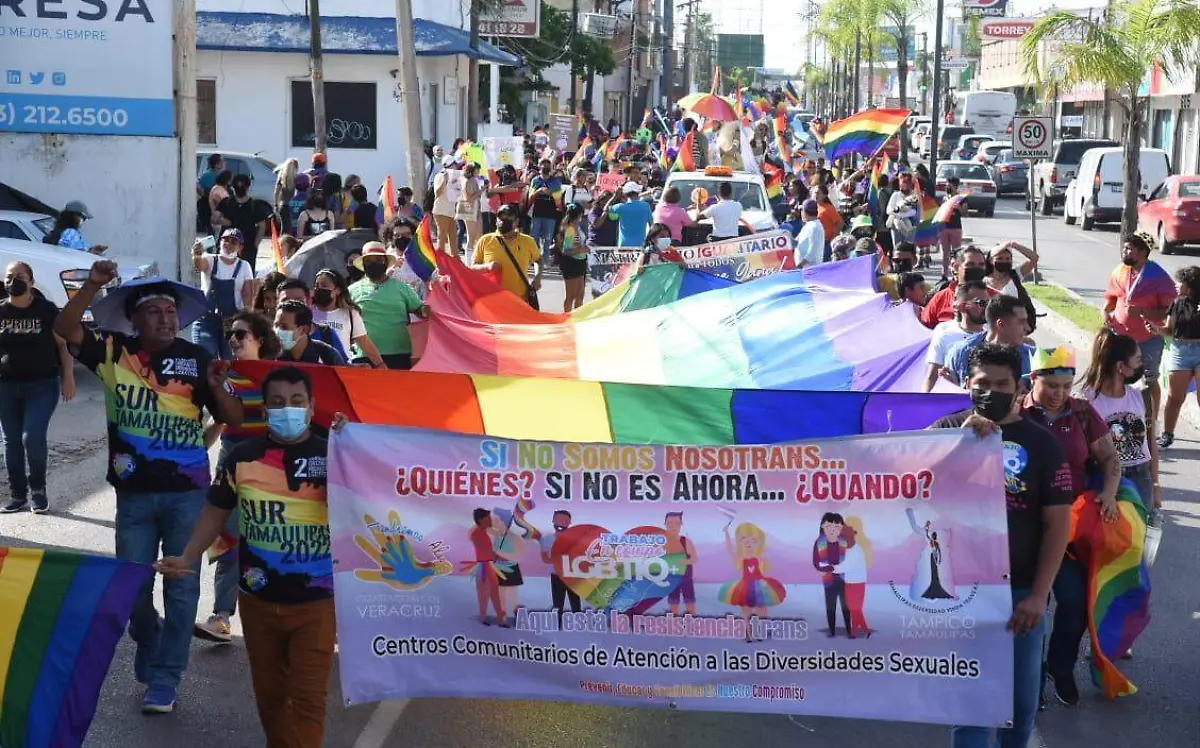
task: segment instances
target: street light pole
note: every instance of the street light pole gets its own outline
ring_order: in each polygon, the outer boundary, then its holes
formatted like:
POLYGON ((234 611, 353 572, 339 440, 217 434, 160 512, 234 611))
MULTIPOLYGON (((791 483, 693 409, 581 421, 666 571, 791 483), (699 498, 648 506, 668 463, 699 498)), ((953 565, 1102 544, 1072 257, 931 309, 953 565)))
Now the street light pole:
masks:
POLYGON ((853 108, 851 113, 855 113, 859 111, 860 105, 860 76, 861 54, 861 31, 856 29, 854 55, 853 84, 853 108))
MULTIPOLYGON (((405 131, 406 149, 407 184, 413 191, 413 197, 416 204, 423 203, 427 185, 422 134, 422 118, 413 29, 413 17, 411 0, 395 0, 396 30, 401 98, 405 131)), ((494 81, 499 77, 499 65, 493 65, 490 72, 494 81)), ((478 92, 472 91, 470 95, 475 96, 478 92)))
POLYGON ((930 150, 929 179, 925 189, 930 196, 935 195, 936 168, 937 164, 940 130, 940 106, 943 44, 943 19, 945 12, 945 0, 937 0, 935 15, 934 74, 931 110, 931 128, 928 136, 933 138, 930 150))

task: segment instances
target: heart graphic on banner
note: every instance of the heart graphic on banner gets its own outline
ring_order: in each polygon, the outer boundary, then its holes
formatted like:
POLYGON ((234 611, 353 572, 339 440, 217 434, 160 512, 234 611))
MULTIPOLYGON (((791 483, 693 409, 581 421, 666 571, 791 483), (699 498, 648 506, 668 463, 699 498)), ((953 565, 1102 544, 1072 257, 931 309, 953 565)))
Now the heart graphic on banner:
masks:
MULTIPOLYGON (((663 543, 650 540, 631 543, 607 544, 602 539, 612 531, 600 526, 584 524, 573 526, 558 533, 551 548, 551 556, 554 573, 574 592, 597 610, 613 610, 625 613, 642 613, 667 596, 680 585, 687 567, 686 554, 682 552, 667 553, 663 543)), ((666 532, 660 527, 641 526, 625 531, 624 536, 660 537, 665 540, 666 532)))

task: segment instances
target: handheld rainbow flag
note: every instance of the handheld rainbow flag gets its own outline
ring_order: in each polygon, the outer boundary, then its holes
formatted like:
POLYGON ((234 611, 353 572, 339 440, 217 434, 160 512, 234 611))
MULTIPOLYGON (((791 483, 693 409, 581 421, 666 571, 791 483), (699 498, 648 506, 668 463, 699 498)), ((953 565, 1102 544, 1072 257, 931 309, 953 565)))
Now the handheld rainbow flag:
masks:
POLYGON ((626 141, 626 137, 623 132, 615 139, 610 139, 608 143, 605 146, 605 160, 610 162, 615 161, 619 152, 621 145, 626 141))
POLYGON ((914 243, 919 247, 925 247, 935 245, 938 241, 942 225, 934 221, 939 205, 935 198, 927 194, 922 194, 919 205, 919 214, 920 220, 916 228, 914 243))
POLYGON ((385 179, 381 189, 379 198, 383 211, 384 219, 386 223, 390 223, 393 219, 397 210, 396 199, 396 191, 392 176, 388 175, 385 179))
POLYGON ((957 194, 943 201, 936 213, 933 219, 934 224, 943 224, 949 221, 953 214, 967 197, 967 194, 957 194))
POLYGON ((671 168, 671 172, 690 172, 696 170, 695 158, 693 153, 695 142, 694 131, 689 131, 680 144, 675 162, 671 168))
POLYGON ((785 82, 783 90, 785 95, 790 103, 794 106, 799 106, 800 99, 792 81, 789 80, 785 82))
POLYGON ((896 133, 907 118, 910 112, 904 109, 876 109, 862 112, 832 123, 824 133, 823 138, 826 159, 831 161, 843 155, 855 153, 865 156, 874 155, 896 133))
POLYGON ((777 113, 773 121, 775 133, 775 141, 781 162, 785 164, 790 164, 792 160, 792 153, 790 144, 786 135, 788 126, 786 114, 786 110, 777 113))
POLYGON ((658 137, 659 143, 658 164, 665 171, 671 170, 671 165, 668 160, 667 153, 667 145, 668 141, 666 135, 661 132, 658 137))
POLYGON ((285 264, 278 228, 274 219, 270 220, 273 257, 277 271, 281 273, 285 272, 284 268, 285 264))
POLYGON ((760 167, 762 171, 764 179, 764 185, 768 199, 772 202, 782 198, 784 192, 783 183, 784 170, 780 168, 769 161, 765 160, 760 167))
POLYGON ((138 594, 154 575, 151 567, 112 558, 30 548, 0 548, 0 681, 0 744, 17 748, 76 748, 82 745, 96 710, 98 699, 117 644, 125 629, 138 594))
POLYGON ((590 136, 585 136, 583 140, 579 144, 577 150, 568 164, 568 170, 576 166, 586 158, 587 152, 592 145, 592 140, 590 136))
POLYGON ((405 251, 405 257, 415 274, 424 281, 429 281, 437 267, 436 251, 431 231, 430 217, 428 214, 423 217, 411 242, 405 251))

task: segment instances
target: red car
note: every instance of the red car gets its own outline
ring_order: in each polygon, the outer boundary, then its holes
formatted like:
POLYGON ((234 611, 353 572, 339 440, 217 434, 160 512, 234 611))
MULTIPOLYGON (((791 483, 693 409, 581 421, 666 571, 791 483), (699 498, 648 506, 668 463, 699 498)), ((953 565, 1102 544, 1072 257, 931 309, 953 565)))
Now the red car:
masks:
POLYGON ((1138 219, 1140 228, 1154 235, 1163 253, 1169 253, 1177 246, 1190 243, 1200 243, 1200 175, 1170 176, 1138 207, 1138 219))

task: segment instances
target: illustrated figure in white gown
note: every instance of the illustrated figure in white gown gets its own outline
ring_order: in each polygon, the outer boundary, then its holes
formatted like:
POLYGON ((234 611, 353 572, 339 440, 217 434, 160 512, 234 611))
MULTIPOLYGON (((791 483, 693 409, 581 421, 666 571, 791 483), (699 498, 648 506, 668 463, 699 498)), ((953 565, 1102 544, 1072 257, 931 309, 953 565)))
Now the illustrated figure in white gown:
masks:
POLYGON ((912 532, 922 538, 924 542, 923 550, 917 561, 908 596, 913 600, 926 600, 957 599, 951 556, 951 530, 944 528, 938 528, 928 521, 919 526, 912 508, 905 510, 912 532))

